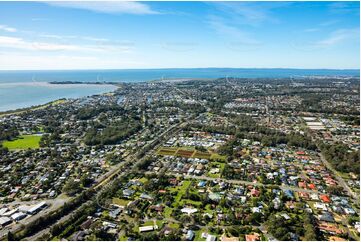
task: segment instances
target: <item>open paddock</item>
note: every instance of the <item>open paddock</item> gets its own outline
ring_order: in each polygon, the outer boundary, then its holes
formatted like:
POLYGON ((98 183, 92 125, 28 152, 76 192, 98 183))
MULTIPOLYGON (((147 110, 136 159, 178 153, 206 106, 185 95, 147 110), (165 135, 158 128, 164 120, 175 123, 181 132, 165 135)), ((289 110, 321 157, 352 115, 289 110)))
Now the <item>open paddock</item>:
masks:
POLYGON ((187 150, 179 149, 176 153, 177 156, 186 157, 186 158, 190 158, 192 157, 194 152, 196 151, 192 150, 194 151, 187 150))
POLYGON ((162 155, 169 155, 174 156, 177 151, 177 148, 167 148, 161 147, 163 148, 158 149, 157 154, 162 155))
POLYGON ((196 151, 193 156, 194 158, 207 159, 209 160, 211 157, 211 153, 206 152, 196 151))
POLYGON ((218 153, 210 151, 203 152, 201 151, 195 150, 195 148, 191 147, 183 146, 185 147, 160 147, 156 152, 157 155, 168 156, 178 156, 188 158, 195 158, 211 160, 218 160, 225 161, 227 157, 223 155, 219 155, 218 153))

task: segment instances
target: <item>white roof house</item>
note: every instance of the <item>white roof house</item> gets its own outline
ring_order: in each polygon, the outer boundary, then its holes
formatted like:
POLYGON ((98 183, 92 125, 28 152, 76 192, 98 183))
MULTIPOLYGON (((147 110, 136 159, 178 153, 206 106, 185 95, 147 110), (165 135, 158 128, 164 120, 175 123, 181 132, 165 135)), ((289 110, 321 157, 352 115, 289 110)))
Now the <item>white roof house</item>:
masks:
POLYGON ((9 210, 7 209, 9 208, 5 207, 1 209, 0 210, 0 216, 7 212, 9 210))
POLYGON ((198 209, 192 208, 184 208, 180 210, 182 211, 180 212, 187 213, 189 215, 194 213, 198 211, 198 209))
POLYGON ((14 214, 18 211, 18 208, 14 208, 16 209, 13 209, 4 213, 3 216, 10 216, 14 214))
POLYGON ((32 207, 31 205, 21 205, 23 206, 19 206, 18 209, 20 212, 28 213, 29 209, 33 208, 32 207))
POLYGON ((26 217, 26 214, 22 212, 18 212, 12 215, 11 216, 12 219, 16 221, 18 221, 26 217))
POLYGON ((317 202, 314 204, 314 206, 317 210, 318 209, 325 211, 327 211, 328 210, 326 204, 317 202))
POLYGON ((144 232, 153 231, 154 229, 154 227, 152 226, 142 226, 144 227, 139 227, 139 232, 144 232))
POLYGON ((0 217, 0 226, 4 226, 12 222, 11 221, 8 217, 7 217, 0 217))
POLYGON ((46 202, 41 202, 31 207, 28 211, 28 213, 32 214, 36 213, 41 210, 47 206, 46 202))
POLYGON ((216 241, 217 237, 216 239, 216 236, 208 234, 206 240, 207 241, 216 241))

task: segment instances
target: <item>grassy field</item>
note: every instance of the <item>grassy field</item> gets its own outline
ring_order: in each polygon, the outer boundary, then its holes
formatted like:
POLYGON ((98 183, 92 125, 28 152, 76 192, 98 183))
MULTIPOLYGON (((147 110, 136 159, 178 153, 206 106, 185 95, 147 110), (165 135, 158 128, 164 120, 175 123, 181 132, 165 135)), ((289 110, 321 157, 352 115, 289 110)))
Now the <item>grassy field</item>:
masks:
POLYGON ((23 135, 21 136, 15 140, 9 141, 4 141, 2 144, 3 146, 9 148, 7 149, 11 150, 25 149, 32 148, 30 149, 39 148, 39 144, 41 137, 42 136, 34 135, 23 135))
POLYGON ((113 204, 116 204, 120 206, 127 206, 130 201, 131 200, 127 200, 118 198, 113 198, 112 201, 113 204))
POLYGON ((177 187, 178 190, 179 188, 177 195, 175 199, 175 202, 181 202, 179 201, 183 198, 182 197, 185 193, 187 189, 191 184, 191 181, 189 180, 184 180, 182 185, 181 187, 177 187))

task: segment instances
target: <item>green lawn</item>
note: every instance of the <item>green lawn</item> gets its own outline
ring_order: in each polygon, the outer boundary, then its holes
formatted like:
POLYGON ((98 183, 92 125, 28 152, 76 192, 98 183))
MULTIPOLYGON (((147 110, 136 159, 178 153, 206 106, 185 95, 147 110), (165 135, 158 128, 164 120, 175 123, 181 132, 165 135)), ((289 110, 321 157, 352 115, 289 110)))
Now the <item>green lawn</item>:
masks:
POLYGON ((143 177, 140 179, 138 180, 143 183, 143 184, 147 182, 149 180, 147 178, 143 177))
POLYGON ((130 201, 131 200, 127 200, 114 197, 112 200, 112 203, 116 204, 120 206, 127 206, 130 201))
POLYGON ((195 201, 188 199, 182 199, 180 203, 180 205, 185 206, 183 205, 190 204, 194 206, 198 207, 203 203, 200 201, 195 201))
POLYGON ((204 211, 207 213, 211 214, 212 215, 213 215, 214 209, 212 209, 210 204, 207 204, 205 207, 204 211))
POLYGON ((162 220, 156 220, 156 223, 158 227, 158 230, 162 229, 165 222, 162 220))
POLYGON ((168 227, 175 229, 179 229, 180 225, 179 227, 179 224, 175 223, 171 223, 167 225, 170 226, 168 227))
POLYGON ((208 177, 215 178, 220 178, 220 173, 214 174, 213 174, 209 172, 207 174, 208 177))
POLYGON ((225 165, 225 163, 220 162, 216 162, 214 161, 210 163, 210 169, 215 168, 219 168, 219 173, 213 174, 212 175, 209 171, 207 174, 207 176, 213 178, 217 178, 221 177, 221 175, 224 169, 225 165))
POLYGON ((147 221, 140 226, 153 226, 154 224, 155 223, 151 220, 147 221))
POLYGON ((338 172, 339 175, 344 179, 350 179, 350 177, 349 173, 342 172, 338 172))
POLYGON ((184 180, 182 186, 180 187, 176 187, 179 188, 179 189, 178 193, 175 199, 176 202, 180 202, 180 201, 182 197, 185 193, 188 187, 190 186, 191 182, 190 180, 184 180))
POLYGON ((171 216, 173 209, 169 207, 165 207, 164 212, 164 217, 167 218, 171 218, 171 216))
POLYGON ((219 160, 226 161, 227 156, 218 154, 216 153, 212 153, 211 158, 213 160, 219 160))
POLYGON ((127 241, 127 237, 124 233, 121 237, 120 235, 119 241, 127 241))
POLYGON ((11 150, 25 149, 32 148, 30 149, 39 148, 39 144, 41 137, 42 136, 36 135, 23 135, 21 136, 15 140, 9 141, 4 141, 2 144, 3 146, 9 148, 7 149, 11 150))
POLYGON ((198 231, 193 231, 195 232, 195 236, 194 241, 204 241, 207 240, 203 238, 202 239, 201 234, 206 231, 201 230, 196 230, 198 231))

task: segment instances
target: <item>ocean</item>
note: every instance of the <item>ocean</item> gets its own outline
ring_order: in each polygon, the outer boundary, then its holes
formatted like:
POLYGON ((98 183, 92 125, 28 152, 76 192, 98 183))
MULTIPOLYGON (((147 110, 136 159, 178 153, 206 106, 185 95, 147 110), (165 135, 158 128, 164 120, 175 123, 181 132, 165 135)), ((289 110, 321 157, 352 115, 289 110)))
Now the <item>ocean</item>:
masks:
POLYGON ((189 78, 216 78, 227 77, 260 78, 279 78, 309 76, 359 76, 359 70, 341 70, 319 69, 268 69, 246 68, 196 68, 188 69, 181 68, 177 69, 142 69, 108 70, 87 70, 65 71, 0 71, 0 111, 4 111, 18 109, 46 103, 61 98, 77 98, 111 91, 117 89, 112 85, 92 85, 86 84, 56 85, 48 84, 48 82, 58 81, 103 82, 137 82, 166 79, 189 78))

